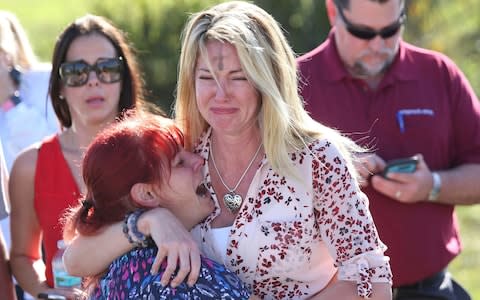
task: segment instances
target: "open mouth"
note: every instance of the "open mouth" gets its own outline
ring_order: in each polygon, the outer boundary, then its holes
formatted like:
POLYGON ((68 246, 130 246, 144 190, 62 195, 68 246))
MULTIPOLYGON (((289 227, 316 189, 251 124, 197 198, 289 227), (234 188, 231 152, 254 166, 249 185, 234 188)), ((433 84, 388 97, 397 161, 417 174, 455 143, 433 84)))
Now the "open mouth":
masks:
POLYGON ((208 192, 208 191, 205 185, 203 184, 205 183, 201 183, 196 189, 196 191, 195 191, 197 195, 203 197, 207 196, 208 192))

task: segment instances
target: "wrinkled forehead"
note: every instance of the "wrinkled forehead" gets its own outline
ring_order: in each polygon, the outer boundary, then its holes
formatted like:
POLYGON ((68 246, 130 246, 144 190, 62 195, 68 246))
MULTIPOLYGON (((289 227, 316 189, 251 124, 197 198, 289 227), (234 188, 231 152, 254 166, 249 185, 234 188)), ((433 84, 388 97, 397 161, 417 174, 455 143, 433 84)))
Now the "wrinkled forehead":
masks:
POLYGON ((66 54, 66 61, 73 61, 82 59, 90 64, 94 64, 99 57, 106 58, 111 58, 116 56, 116 49, 108 38, 101 34, 97 33, 91 33, 93 34, 80 35, 71 42, 66 54))
POLYGON ((200 51, 198 58, 197 64, 197 68, 205 68, 222 71, 227 67, 230 68, 238 68, 240 65, 238 54, 236 49, 233 45, 229 43, 216 40, 211 40, 206 42, 204 51, 200 51))

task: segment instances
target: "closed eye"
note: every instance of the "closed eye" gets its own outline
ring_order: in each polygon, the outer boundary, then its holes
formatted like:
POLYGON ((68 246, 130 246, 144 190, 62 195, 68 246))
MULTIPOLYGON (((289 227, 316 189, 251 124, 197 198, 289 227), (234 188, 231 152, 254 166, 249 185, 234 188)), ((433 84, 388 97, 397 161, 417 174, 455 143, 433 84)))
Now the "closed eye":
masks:
POLYGON ((180 157, 181 156, 177 154, 177 155, 172 162, 171 165, 172 168, 176 167, 180 167, 183 166, 184 162, 184 160, 180 157))
POLYGON ((212 80, 215 79, 211 76, 199 76, 198 78, 201 80, 212 80))

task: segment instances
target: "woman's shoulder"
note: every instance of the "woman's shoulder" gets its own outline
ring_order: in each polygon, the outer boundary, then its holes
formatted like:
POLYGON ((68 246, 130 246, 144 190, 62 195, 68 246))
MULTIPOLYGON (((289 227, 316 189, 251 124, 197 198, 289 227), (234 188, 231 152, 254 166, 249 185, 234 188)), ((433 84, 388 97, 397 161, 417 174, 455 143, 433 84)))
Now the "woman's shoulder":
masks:
MULTIPOLYGON (((141 275, 145 275, 150 274, 150 269, 153 263, 156 256, 158 250, 156 246, 150 246, 152 247, 140 248, 134 249, 128 252, 114 260, 110 266, 109 271, 123 269, 125 265, 131 265, 132 263, 139 266, 135 270, 141 275)), ((201 267, 203 271, 208 270, 208 272, 227 273, 231 273, 225 266, 215 261, 204 256, 201 256, 201 267)), ((161 277, 166 267, 166 261, 160 267, 159 272, 155 276, 161 277)))
POLYGON ((38 151, 41 145, 41 142, 38 142, 31 145, 25 149, 20 152, 14 161, 11 173, 12 177, 19 173, 25 175, 31 174, 33 176, 35 169, 36 164, 38 157, 38 151))
POLYGON ((133 250, 123 255, 112 262, 107 273, 100 281, 99 289, 106 291, 111 295, 122 292, 136 298, 140 298, 145 296, 162 297, 168 297, 180 293, 186 296, 186 299, 220 299, 222 295, 231 295, 233 299, 247 299, 250 295, 249 290, 234 273, 229 271, 225 266, 202 256, 200 274, 196 284, 191 288, 184 281, 173 290, 169 285, 165 286, 158 285, 166 267, 166 261, 162 264, 159 270, 156 274, 151 274, 150 270, 157 252, 157 247, 151 247, 133 250))
POLYGON ((304 150, 316 154, 315 157, 319 157, 319 155, 325 157, 333 157, 341 155, 341 146, 339 143, 339 141, 332 137, 325 134, 324 136, 317 138, 311 140, 306 146, 304 150))
POLYGON ((30 145, 26 148, 21 151, 18 155, 14 161, 11 173, 14 177, 17 173, 23 176, 30 176, 34 177, 40 149, 43 147, 57 143, 58 143, 58 135, 51 135, 46 137, 42 140, 34 143, 30 145))
POLYGON ((37 160, 38 158, 38 145, 33 145, 19 153, 14 162, 10 174, 9 185, 10 199, 13 207, 22 210, 31 207, 33 199, 35 177, 37 160))
POLYGON ((34 67, 28 70, 22 74, 21 89, 33 89, 42 88, 42 90, 47 89, 51 71, 51 65, 46 63, 42 63, 34 66, 34 67))

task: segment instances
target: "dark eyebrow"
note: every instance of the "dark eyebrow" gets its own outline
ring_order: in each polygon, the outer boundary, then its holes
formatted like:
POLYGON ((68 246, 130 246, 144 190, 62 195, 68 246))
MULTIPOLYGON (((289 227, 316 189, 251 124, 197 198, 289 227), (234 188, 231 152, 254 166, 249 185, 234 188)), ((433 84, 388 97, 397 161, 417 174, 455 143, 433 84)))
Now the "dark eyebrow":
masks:
POLYGON ((210 73, 210 69, 206 68, 198 68, 199 71, 208 72, 210 73))
POLYGON ((237 70, 233 70, 229 72, 230 74, 243 73, 243 70, 241 69, 235 69, 237 70))
MULTIPOLYGON (((234 69, 236 70, 232 70, 228 73, 230 74, 234 74, 241 73, 244 71, 241 69, 234 69)), ((210 69, 206 68, 198 68, 198 71, 206 72, 211 73, 210 69)))

